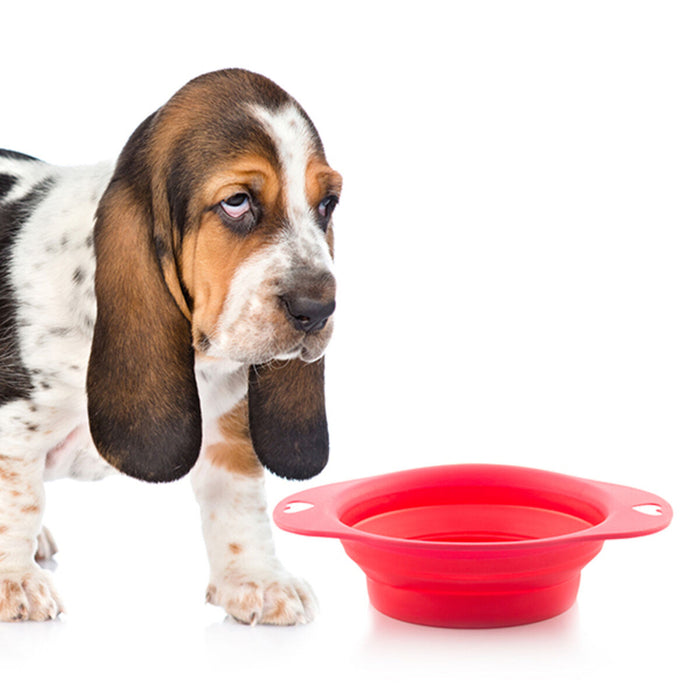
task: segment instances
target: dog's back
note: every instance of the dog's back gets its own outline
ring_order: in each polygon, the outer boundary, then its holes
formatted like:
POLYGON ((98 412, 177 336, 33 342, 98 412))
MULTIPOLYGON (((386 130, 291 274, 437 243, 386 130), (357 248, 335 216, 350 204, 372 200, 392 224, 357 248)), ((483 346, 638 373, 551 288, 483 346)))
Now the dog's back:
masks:
POLYGON ((0 367, 0 407, 50 389, 52 384, 68 382, 83 385, 90 339, 95 318, 94 281, 93 224, 95 208, 111 174, 111 166, 100 166, 60 168, 12 151, 0 150, 0 355, 3 361, 0 367))
POLYGON ((29 374, 21 359, 18 333, 17 300, 13 283, 12 266, 14 248, 21 230, 45 194, 46 187, 41 185, 44 164, 28 156, 12 151, 0 150, 0 359, 0 405, 29 396, 31 385, 29 374))

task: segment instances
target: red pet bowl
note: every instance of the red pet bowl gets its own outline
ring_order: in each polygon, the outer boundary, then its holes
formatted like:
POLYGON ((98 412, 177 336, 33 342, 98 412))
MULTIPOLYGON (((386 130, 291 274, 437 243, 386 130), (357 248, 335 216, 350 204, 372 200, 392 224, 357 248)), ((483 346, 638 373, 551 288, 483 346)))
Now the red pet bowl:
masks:
POLYGON ((280 528, 298 534, 338 538, 348 554, 366 573, 370 600, 377 610, 396 619, 425 625, 472 628, 518 625, 543 620, 564 612, 575 602, 582 568, 601 550, 604 540, 648 535, 667 527, 673 515, 669 504, 657 496, 640 490, 528 468, 488 465, 454 465, 411 470, 314 488, 286 498, 276 508, 272 517, 280 528))

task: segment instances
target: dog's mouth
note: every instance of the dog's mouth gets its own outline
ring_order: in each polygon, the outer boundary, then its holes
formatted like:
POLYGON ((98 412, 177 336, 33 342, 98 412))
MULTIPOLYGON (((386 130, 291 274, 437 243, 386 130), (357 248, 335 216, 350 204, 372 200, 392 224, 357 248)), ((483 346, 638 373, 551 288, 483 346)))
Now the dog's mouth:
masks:
POLYGON ((325 351, 325 346, 321 349, 312 349, 305 347, 302 348, 299 354, 299 358, 303 361, 308 363, 317 361, 324 355, 325 351))
POLYGON ((260 325, 262 332, 250 332, 249 327, 230 329, 226 332, 217 331, 208 334, 197 327, 193 330, 193 346, 200 355, 212 359, 223 359, 249 365, 253 364, 258 365, 277 360, 283 361, 297 359, 307 363, 315 362, 324 355, 332 334, 334 318, 330 317, 318 328, 308 331, 296 328, 286 318, 284 323, 275 327, 260 325))
POLYGON ((201 344, 194 347, 200 357, 212 360, 220 360, 224 359, 244 365, 259 365, 274 361, 284 361, 298 359, 307 363, 317 362, 325 353, 328 342, 315 339, 311 342, 304 339, 293 346, 282 350, 258 354, 254 354, 225 353, 217 352, 215 348, 210 345, 206 345, 207 352, 203 352, 201 344))
POLYGON ((284 352, 275 355, 272 359, 278 360, 300 359, 304 362, 310 363, 318 360, 324 355, 330 339, 330 334, 331 328, 324 329, 324 332, 307 334, 298 342, 292 347, 284 352))

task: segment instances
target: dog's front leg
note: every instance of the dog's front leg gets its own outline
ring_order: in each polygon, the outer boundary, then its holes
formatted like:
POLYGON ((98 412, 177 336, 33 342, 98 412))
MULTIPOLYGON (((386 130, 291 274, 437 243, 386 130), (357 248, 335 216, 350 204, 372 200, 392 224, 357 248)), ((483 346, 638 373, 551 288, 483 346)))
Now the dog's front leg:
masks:
POLYGON ((0 455, 0 621, 46 620, 55 618, 63 608, 54 590, 49 573, 38 567, 34 560, 44 507, 44 491, 43 482, 44 460, 24 460, 0 455))
POLYGON ((206 601, 222 607, 236 620, 249 624, 262 623, 284 625, 311 622, 317 611, 316 599, 308 584, 291 576, 278 561, 275 555, 270 522, 267 514, 264 490, 264 472, 257 459, 249 440, 243 407, 233 412, 225 422, 220 441, 205 447, 199 460, 192 472, 192 485, 201 510, 203 531, 211 572, 206 601))

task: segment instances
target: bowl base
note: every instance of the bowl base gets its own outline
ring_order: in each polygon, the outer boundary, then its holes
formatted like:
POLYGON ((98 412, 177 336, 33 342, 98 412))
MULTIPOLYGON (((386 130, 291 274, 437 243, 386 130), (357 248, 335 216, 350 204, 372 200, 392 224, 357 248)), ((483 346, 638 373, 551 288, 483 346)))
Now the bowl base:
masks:
POLYGON ((463 589, 450 591, 420 590, 393 587, 368 578, 367 585, 371 604, 380 612, 397 620, 428 626, 458 628, 492 628, 522 625, 541 621, 558 615, 569 609, 575 603, 580 581, 580 572, 572 578, 547 588, 497 592, 493 593, 473 592, 463 589))

